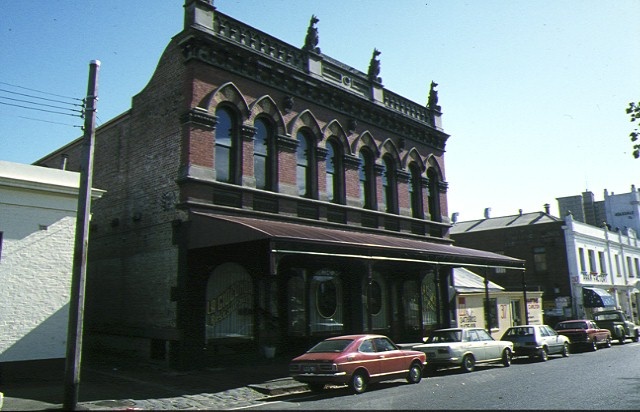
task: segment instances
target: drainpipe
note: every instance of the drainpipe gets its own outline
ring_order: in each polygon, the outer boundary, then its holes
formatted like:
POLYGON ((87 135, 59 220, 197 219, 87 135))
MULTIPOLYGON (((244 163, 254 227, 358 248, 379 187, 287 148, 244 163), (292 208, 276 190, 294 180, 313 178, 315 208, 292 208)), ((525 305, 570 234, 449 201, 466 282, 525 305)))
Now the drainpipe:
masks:
POLYGON ((489 290, 488 286, 489 282, 487 275, 487 269, 485 266, 484 271, 484 276, 485 298, 484 310, 485 318, 485 329, 491 334, 491 330, 492 324, 491 326, 490 307, 489 294, 489 290))
POLYGON ((523 269, 522 274, 522 283, 523 293, 524 303, 525 323, 523 324, 528 324, 529 322, 528 303, 527 299, 526 286, 526 279, 525 272, 523 269))

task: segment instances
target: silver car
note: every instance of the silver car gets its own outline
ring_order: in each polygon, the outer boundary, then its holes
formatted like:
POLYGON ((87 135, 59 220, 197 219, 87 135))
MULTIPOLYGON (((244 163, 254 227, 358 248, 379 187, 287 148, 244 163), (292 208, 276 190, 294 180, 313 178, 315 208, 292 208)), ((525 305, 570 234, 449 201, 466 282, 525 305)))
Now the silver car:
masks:
POLYGON ((501 339, 507 341, 513 342, 515 356, 528 356, 532 358, 536 357, 545 362, 550 354, 560 354, 564 357, 569 356, 570 339, 565 336, 559 334, 553 329, 546 325, 524 325, 511 327, 505 331, 501 339))
POLYGON ((433 371, 441 367, 458 366, 467 372, 473 371, 477 363, 500 362, 506 367, 510 366, 513 352, 513 342, 496 340, 483 328, 449 328, 434 330, 424 344, 413 346, 412 349, 424 352, 427 356, 427 369, 433 371))

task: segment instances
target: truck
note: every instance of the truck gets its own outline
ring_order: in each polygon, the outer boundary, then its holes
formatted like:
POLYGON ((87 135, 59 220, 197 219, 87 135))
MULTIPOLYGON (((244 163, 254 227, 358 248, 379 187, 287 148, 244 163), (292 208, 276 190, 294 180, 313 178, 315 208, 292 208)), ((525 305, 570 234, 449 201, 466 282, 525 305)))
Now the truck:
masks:
POLYGON ((611 310, 605 310, 594 313, 593 317, 598 326, 610 331, 613 339, 617 339, 622 344, 624 344, 626 339, 631 339, 636 342, 640 342, 640 326, 636 325, 628 319, 626 315, 622 310, 613 309, 611 310))

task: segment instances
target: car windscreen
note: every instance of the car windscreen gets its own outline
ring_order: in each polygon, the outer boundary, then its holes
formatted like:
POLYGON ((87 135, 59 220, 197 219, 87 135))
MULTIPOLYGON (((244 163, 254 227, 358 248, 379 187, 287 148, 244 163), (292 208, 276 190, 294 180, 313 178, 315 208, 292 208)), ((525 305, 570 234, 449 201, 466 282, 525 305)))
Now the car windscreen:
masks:
POLYGON ((620 318, 619 314, 615 313, 607 313, 605 314, 594 314, 594 319, 595 321, 614 320, 620 320, 620 318))
POLYGON ((307 353, 319 353, 323 352, 328 353, 338 353, 343 351, 354 341, 350 339, 334 339, 332 340, 326 340, 319 343, 310 349, 307 353))
POLYGON ((461 342, 462 338, 462 331, 434 331, 430 336, 427 343, 444 343, 461 342))
POLYGON ((526 336, 530 336, 534 334, 534 329, 531 327, 512 327, 505 332, 504 337, 526 336))
POLYGON ((588 327, 586 323, 584 322, 563 322, 556 325, 556 329, 560 330, 565 329, 587 329, 588 327))

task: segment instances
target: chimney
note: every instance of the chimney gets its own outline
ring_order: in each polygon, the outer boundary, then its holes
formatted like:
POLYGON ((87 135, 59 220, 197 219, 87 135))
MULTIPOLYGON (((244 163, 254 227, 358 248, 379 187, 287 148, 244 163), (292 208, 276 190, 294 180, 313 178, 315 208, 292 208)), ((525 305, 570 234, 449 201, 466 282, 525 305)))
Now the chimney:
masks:
POLYGON ((485 219, 489 219, 490 217, 491 209, 492 208, 488 207, 484 209, 484 215, 485 219))
POLYGON ((546 203, 545 205, 544 203, 544 208, 545 214, 549 215, 550 213, 550 204, 546 203))
POLYGON ((451 219, 452 223, 456 223, 458 219, 459 214, 458 212, 454 212, 452 215, 451 219))
POLYGON ((522 216, 523 214, 523 209, 519 209, 519 216, 522 216))
POLYGON ((62 154, 61 156, 60 169, 62 170, 66 170, 67 168, 68 155, 66 154, 62 154))

